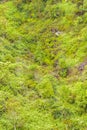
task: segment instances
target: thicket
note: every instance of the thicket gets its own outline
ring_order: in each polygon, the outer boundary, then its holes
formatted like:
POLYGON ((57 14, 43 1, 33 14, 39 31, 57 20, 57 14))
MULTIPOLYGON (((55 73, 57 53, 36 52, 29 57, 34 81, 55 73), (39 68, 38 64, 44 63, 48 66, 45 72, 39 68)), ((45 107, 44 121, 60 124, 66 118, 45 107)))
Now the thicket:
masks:
POLYGON ((0 130, 87 130, 87 0, 0 0, 0 130))

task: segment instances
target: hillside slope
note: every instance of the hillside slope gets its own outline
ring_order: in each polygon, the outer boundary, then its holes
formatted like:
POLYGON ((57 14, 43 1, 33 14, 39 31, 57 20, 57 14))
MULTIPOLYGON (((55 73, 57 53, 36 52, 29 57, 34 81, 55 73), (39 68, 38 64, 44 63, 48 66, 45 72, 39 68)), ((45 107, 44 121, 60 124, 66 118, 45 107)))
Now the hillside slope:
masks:
POLYGON ((85 0, 1 0, 0 3, 0 130, 87 130, 87 1, 85 0))

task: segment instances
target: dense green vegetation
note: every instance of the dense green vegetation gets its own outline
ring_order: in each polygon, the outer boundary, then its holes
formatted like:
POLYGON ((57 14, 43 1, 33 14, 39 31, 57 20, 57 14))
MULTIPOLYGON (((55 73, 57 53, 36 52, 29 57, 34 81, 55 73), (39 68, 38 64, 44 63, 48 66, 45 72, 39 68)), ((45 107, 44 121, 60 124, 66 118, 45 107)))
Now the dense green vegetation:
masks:
POLYGON ((0 130, 87 130, 87 0, 0 0, 0 130))

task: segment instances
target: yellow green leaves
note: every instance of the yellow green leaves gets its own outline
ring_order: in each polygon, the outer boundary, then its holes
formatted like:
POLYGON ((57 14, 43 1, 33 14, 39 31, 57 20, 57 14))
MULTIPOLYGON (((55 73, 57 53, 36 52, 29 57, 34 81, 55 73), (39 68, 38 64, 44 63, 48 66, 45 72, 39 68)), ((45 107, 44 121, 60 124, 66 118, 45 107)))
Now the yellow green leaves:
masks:
POLYGON ((3 0, 0 4, 0 130, 86 130, 87 126, 87 64, 85 64, 87 60, 87 15, 86 10, 87 4, 86 0, 24 0, 3 0))
POLYGON ((52 83, 48 77, 43 77, 41 82, 36 86, 37 89, 39 94, 40 94, 41 97, 46 98, 53 97, 54 95, 54 89, 52 83))

